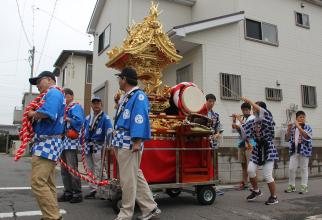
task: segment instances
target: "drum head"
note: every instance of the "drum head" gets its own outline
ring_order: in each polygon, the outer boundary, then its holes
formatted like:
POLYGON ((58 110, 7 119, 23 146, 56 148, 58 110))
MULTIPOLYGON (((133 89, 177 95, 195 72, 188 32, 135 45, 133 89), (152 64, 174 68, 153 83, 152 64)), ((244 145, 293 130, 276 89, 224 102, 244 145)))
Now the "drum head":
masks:
POLYGON ((183 108, 187 113, 195 113, 200 111, 205 103, 206 102, 205 97, 202 91, 198 88, 193 86, 188 86, 190 87, 186 87, 182 93, 181 99, 183 108))
POLYGON ((175 105, 178 107, 179 107, 179 102, 180 96, 179 98, 180 91, 186 87, 193 86, 197 87, 194 83, 190 82, 182 82, 176 85, 171 88, 171 95, 175 105))

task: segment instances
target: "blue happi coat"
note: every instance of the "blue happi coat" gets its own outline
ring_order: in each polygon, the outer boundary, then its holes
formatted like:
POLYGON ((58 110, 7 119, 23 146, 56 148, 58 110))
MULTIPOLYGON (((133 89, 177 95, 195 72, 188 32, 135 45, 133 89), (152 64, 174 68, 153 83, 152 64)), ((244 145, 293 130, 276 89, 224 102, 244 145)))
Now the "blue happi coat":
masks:
POLYGON ((264 161, 271 161, 278 160, 278 153, 276 147, 273 142, 275 135, 274 129, 275 125, 271 114, 263 108, 260 108, 260 112, 254 116, 256 117, 242 125, 242 129, 241 130, 243 139, 253 139, 256 143, 256 147, 253 148, 252 154, 251 161, 258 165, 261 157, 258 147, 260 146, 259 141, 260 140, 267 142, 267 149, 266 149, 264 161))
MULTIPOLYGON (((305 157, 309 157, 312 156, 312 129, 309 124, 305 124, 303 129, 306 133, 308 136, 308 138, 305 138, 302 134, 301 137, 301 143, 297 143, 300 145, 300 154, 305 157)), ((293 124, 290 131, 290 139, 289 144, 290 142, 289 149, 290 156, 296 153, 297 152, 297 148, 295 145, 295 134, 296 126, 293 124)))
MULTIPOLYGON (((207 117, 211 119, 212 121, 212 132, 215 134, 219 132, 222 128, 222 125, 220 121, 219 115, 218 113, 213 111, 214 110, 210 110, 208 113, 207 117)), ((211 143, 211 147, 213 148, 217 148, 218 142, 218 140, 215 140, 213 137, 210 141, 211 143)))
POLYGON ((33 127, 35 134, 33 139, 32 154, 38 156, 51 160, 56 161, 60 155, 62 151, 62 141, 61 136, 64 130, 64 119, 65 99, 64 94, 55 87, 51 87, 47 93, 43 98, 45 102, 36 112, 42 113, 48 117, 44 119, 38 120, 33 123, 33 127))
MULTIPOLYGON (((83 109, 81 105, 77 103, 76 103, 68 110, 67 115, 67 116, 70 120, 70 122, 65 122, 65 133, 70 129, 72 129, 80 133, 82 126, 85 120, 85 117, 83 109)), ((74 150, 78 149, 80 142, 79 144, 79 139, 72 139, 65 136, 64 140, 63 141, 63 149, 66 150, 74 150)), ((69 104, 72 105, 72 104, 73 103, 69 104)))
POLYGON ((92 144, 93 148, 93 152, 98 152, 96 151, 101 150, 104 144, 109 144, 110 142, 113 129, 112 128, 112 124, 110 119, 108 115, 103 112, 102 111, 102 116, 98 122, 98 124, 96 130, 95 129, 91 135, 90 132, 90 126, 92 125, 94 118, 94 114, 92 113, 86 117, 84 125, 85 133, 85 153, 88 154, 90 153, 90 147, 92 144))
POLYGON ((143 140, 141 146, 143 148, 143 141, 151 138, 150 124, 149 119, 149 101, 147 97, 143 91, 137 88, 124 95, 120 102, 118 110, 116 113, 115 122, 115 131, 113 132, 112 145, 117 148, 132 149, 133 144, 132 140, 135 138, 139 138, 143 140))

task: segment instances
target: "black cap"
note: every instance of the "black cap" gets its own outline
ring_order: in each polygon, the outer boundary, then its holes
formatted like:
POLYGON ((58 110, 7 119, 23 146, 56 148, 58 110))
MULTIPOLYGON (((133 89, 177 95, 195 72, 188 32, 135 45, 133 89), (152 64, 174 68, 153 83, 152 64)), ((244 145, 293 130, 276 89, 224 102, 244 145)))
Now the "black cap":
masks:
POLYGON ((134 69, 130 68, 126 67, 128 68, 124 68, 121 73, 115 74, 116 76, 129 78, 130 79, 137 80, 138 78, 136 71, 134 69))
POLYGON ((31 85, 37 85, 37 80, 39 80, 39 79, 44 77, 48 77, 52 78, 56 83, 55 75, 52 72, 48 71, 44 71, 40 73, 37 77, 29 78, 29 81, 31 85))
POLYGON ((91 100, 91 102, 97 101, 101 102, 101 98, 98 96, 93 96, 91 100))

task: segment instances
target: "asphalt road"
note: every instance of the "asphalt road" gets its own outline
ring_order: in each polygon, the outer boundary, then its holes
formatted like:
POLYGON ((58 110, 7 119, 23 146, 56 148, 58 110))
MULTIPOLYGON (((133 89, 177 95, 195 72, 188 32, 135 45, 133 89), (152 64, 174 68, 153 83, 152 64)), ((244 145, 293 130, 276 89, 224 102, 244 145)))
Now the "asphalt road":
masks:
MULTIPOLYGON (((265 195, 254 202, 248 202, 244 199, 248 196, 249 191, 237 191, 231 187, 225 186, 224 190, 225 194, 217 197, 213 205, 207 206, 200 206, 195 197, 187 193, 183 193, 177 198, 171 198, 165 194, 161 194, 157 201, 162 211, 161 220, 206 220, 210 219, 237 220, 267 220, 271 219, 300 220, 306 219, 311 220, 322 219, 322 178, 311 178, 309 181, 309 188, 310 192, 304 195, 299 195, 298 193, 286 194, 283 191, 287 185, 287 181, 278 181, 278 195, 280 203, 272 206, 266 206, 264 203, 269 196, 266 185, 262 183, 261 186, 265 195)), ((22 158, 19 162, 14 162, 12 157, 0 153, 0 219, 14 219, 31 220, 40 219, 40 215, 24 216, 28 214, 36 214, 29 211, 39 211, 39 209, 29 187, 30 185, 30 158, 22 158), (15 213, 16 217, 4 217, 11 214, 15 213), (27 187, 25 188, 11 188, 13 187, 27 187)), ((64 213, 64 220, 77 220, 81 219, 88 220, 103 220, 114 219, 116 216, 111 207, 111 203, 106 200, 94 199, 96 200, 86 200, 80 204, 60 203, 60 208, 64 213)), ((58 168, 57 171, 57 185, 61 186, 61 180, 58 168)), ((89 190, 85 187, 84 194, 89 190)), ((57 191, 62 192, 61 187, 57 191)))

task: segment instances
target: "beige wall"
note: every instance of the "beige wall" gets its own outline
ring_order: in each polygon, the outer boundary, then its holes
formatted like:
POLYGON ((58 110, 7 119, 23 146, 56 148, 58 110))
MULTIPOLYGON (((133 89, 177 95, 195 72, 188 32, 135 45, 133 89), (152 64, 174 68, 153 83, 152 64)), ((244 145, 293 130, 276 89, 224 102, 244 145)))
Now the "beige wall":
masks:
MULTIPOLYGON (((118 84, 115 76, 113 75, 118 72, 105 66, 108 60, 107 52, 116 46, 120 47, 127 34, 126 30, 129 19, 129 6, 128 1, 111 0, 107 0, 102 11, 101 16, 97 25, 96 30, 97 35, 95 35, 93 53, 93 77, 92 92, 107 80, 108 82, 108 97, 105 101, 104 105, 107 105, 108 113, 111 117, 114 113, 114 104, 113 97, 118 89, 118 84), (99 35, 104 31, 108 24, 111 24, 111 37, 110 46, 103 53, 99 54, 97 52, 99 35)), ((191 21, 191 16, 190 7, 166 1, 160 1, 159 9, 164 11, 163 12, 160 17, 166 32, 170 27, 184 23, 187 23, 191 21)), ((133 18, 136 22, 140 22, 144 17, 148 15, 151 2, 150 0, 133 0, 131 13, 133 18)))
MULTIPOLYGON (((105 65, 108 61, 107 51, 116 46, 121 46, 122 41, 126 36, 126 29, 128 18, 127 1, 111 0, 107 0, 102 11, 101 16, 98 23, 96 27, 96 33, 97 33, 94 37, 93 60, 93 77, 92 92, 103 83, 107 80, 108 82, 108 94, 113 97, 118 88, 116 77, 114 76, 115 70, 106 67, 105 65), (110 46, 107 48, 100 54, 98 54, 98 38, 99 36, 110 23, 111 25, 111 31, 110 46)), ((113 110, 114 104, 112 97, 107 99, 108 100, 103 100, 104 106, 107 106, 109 115, 112 116, 114 109, 113 110)))
POLYGON ((175 65, 171 65, 166 69, 164 71, 163 76, 164 74, 163 80, 165 84, 172 87, 176 84, 176 71, 181 68, 191 64, 193 69, 193 82, 199 86, 201 89, 203 86, 203 66, 202 46, 198 46, 195 48, 183 55, 183 59, 177 64, 175 65))
POLYGON ((308 122, 313 126, 315 137, 322 137, 322 127, 320 122, 322 118, 321 112, 322 82, 318 80, 321 76, 322 64, 322 27, 322 8, 317 6, 307 4, 303 10, 299 8, 299 1, 280 1, 276 0, 258 1, 243 0, 240 4, 242 8, 239 9, 246 11, 246 17, 274 24, 278 26, 278 30, 279 46, 277 47, 247 40, 244 37, 244 22, 241 22, 189 35, 184 40, 202 44, 203 46, 204 67, 203 72, 205 78, 203 88, 205 92, 212 92, 218 97, 215 109, 220 113, 222 122, 224 123, 225 135, 231 135, 230 130, 230 114, 239 110, 241 102, 220 100, 220 94, 219 73, 223 72, 228 73, 242 75, 242 94, 256 100, 262 100, 267 103, 274 116, 278 131, 286 119, 285 109, 292 103, 296 104, 307 113, 308 122), (317 93, 318 107, 314 109, 302 107, 300 84, 312 85, 317 87, 317 93), (310 17, 311 28, 309 30, 302 28, 296 26, 294 20, 294 10, 307 13, 310 17), (283 89, 283 101, 279 102, 265 101, 265 87, 278 88, 283 89), (275 8, 273 17, 267 8, 275 8), (280 84, 279 88, 276 85, 276 79, 280 84))
MULTIPOLYGON (((241 48, 243 68, 241 71, 248 75, 248 79, 251 79, 251 83, 256 85, 257 88, 262 88, 267 86, 276 87, 276 79, 281 84, 280 87, 283 91, 284 100, 281 102, 268 102, 273 113, 278 127, 286 120, 285 109, 292 103, 296 104, 307 113, 308 122, 313 126, 315 137, 322 137, 322 127, 320 122, 322 118, 321 112, 322 82, 318 80, 321 76, 322 64, 322 8, 305 2, 303 10, 300 6, 301 1, 287 0, 283 1, 275 0, 266 1, 266 6, 256 1, 242 0, 246 13, 246 17, 257 19, 274 24, 278 26, 279 47, 274 47, 260 44, 242 39, 243 43, 241 48), (318 107, 314 109, 310 108, 303 108, 302 106, 300 85, 305 85, 316 86, 318 107), (311 28, 307 29, 302 28, 295 25, 294 11, 302 12, 309 15, 311 28), (274 17, 271 13, 267 8, 274 8, 274 17), (260 74, 261 80, 256 79, 260 74), (253 10, 255 8, 260 10, 253 10)), ((244 94, 248 96, 253 96, 258 93, 256 99, 263 99, 264 95, 264 89, 259 90, 254 88, 247 87, 244 94)), ((241 23, 240 28, 240 32, 244 31, 241 23)))
POLYGON ((239 0, 198 0, 192 8, 192 17, 193 21, 197 21, 205 19, 207 19, 224 15, 229 14, 240 11, 239 9, 239 5, 238 4, 239 0))
POLYGON ((58 85, 62 85, 63 70, 66 66, 67 67, 65 84, 64 83, 64 88, 69 88, 73 90, 74 94, 74 101, 79 102, 83 107, 84 105, 84 87, 85 83, 86 67, 86 57, 76 56, 69 56, 66 60, 62 67, 60 74, 57 81, 58 81, 58 85))
MULTIPOLYGON (((318 80, 321 74, 322 66, 322 7, 316 6, 306 3, 304 8, 300 7, 301 0, 263 0, 259 1, 247 0, 199 0, 192 8, 191 15, 188 7, 165 1, 160 1, 160 9, 164 11, 161 18, 166 28, 183 23, 190 18, 194 21, 215 17, 239 11, 245 11, 245 17, 275 24, 278 28, 279 47, 277 47, 246 40, 244 36, 244 21, 188 35, 183 40, 202 45, 183 55, 184 59, 176 66, 171 66, 165 70, 164 81, 169 85, 175 85, 175 71, 189 63, 193 63, 194 81, 203 88, 205 93, 213 93, 218 97, 215 110, 219 112, 225 129, 225 135, 231 136, 230 127, 231 120, 228 116, 232 113, 240 111, 241 102, 221 100, 220 95, 219 72, 242 75, 242 94, 256 100, 265 100, 265 87, 279 88, 283 90, 283 102, 266 101, 274 116, 278 130, 286 119, 285 109, 292 103, 298 104, 302 110, 300 85, 305 84, 317 87, 318 108, 314 109, 304 108, 307 113, 308 123, 312 124, 315 136, 322 137, 322 128, 321 123, 322 119, 321 110, 322 82, 318 80), (296 27, 294 20, 294 11, 304 12, 310 16, 311 29, 296 27), (280 87, 276 87, 276 79, 280 82, 280 87), (177 20, 171 17, 176 16, 180 15, 177 20), (274 16, 271 15, 274 9, 274 16)), ((128 22, 128 1, 109 0, 105 5, 96 31, 99 35, 108 24, 112 23, 111 47, 106 50, 109 50, 115 46, 120 46, 126 35, 125 28, 128 22)), ((118 88, 116 80, 113 75, 114 71, 105 67, 108 58, 105 51, 101 56, 97 55, 97 45, 98 36, 95 36, 94 53, 93 89, 106 80, 110 81, 108 92, 111 98, 118 88)), ((133 0, 132 16, 137 21, 144 17, 148 12, 150 1, 146 0, 133 0)), ((109 114, 113 114, 113 99, 109 98, 109 114)))
MULTIPOLYGON (((173 28, 175 26, 184 24, 189 23, 192 21, 192 8, 189 6, 187 6, 179 4, 164 0, 160 0, 162 1, 159 1, 159 11, 161 11, 161 15, 159 17, 160 20, 163 25, 164 31, 166 32, 173 28)), ((139 22, 143 20, 144 17, 148 15, 150 6, 151 6, 151 0, 133 0, 132 14, 132 18, 135 22, 139 22)))

